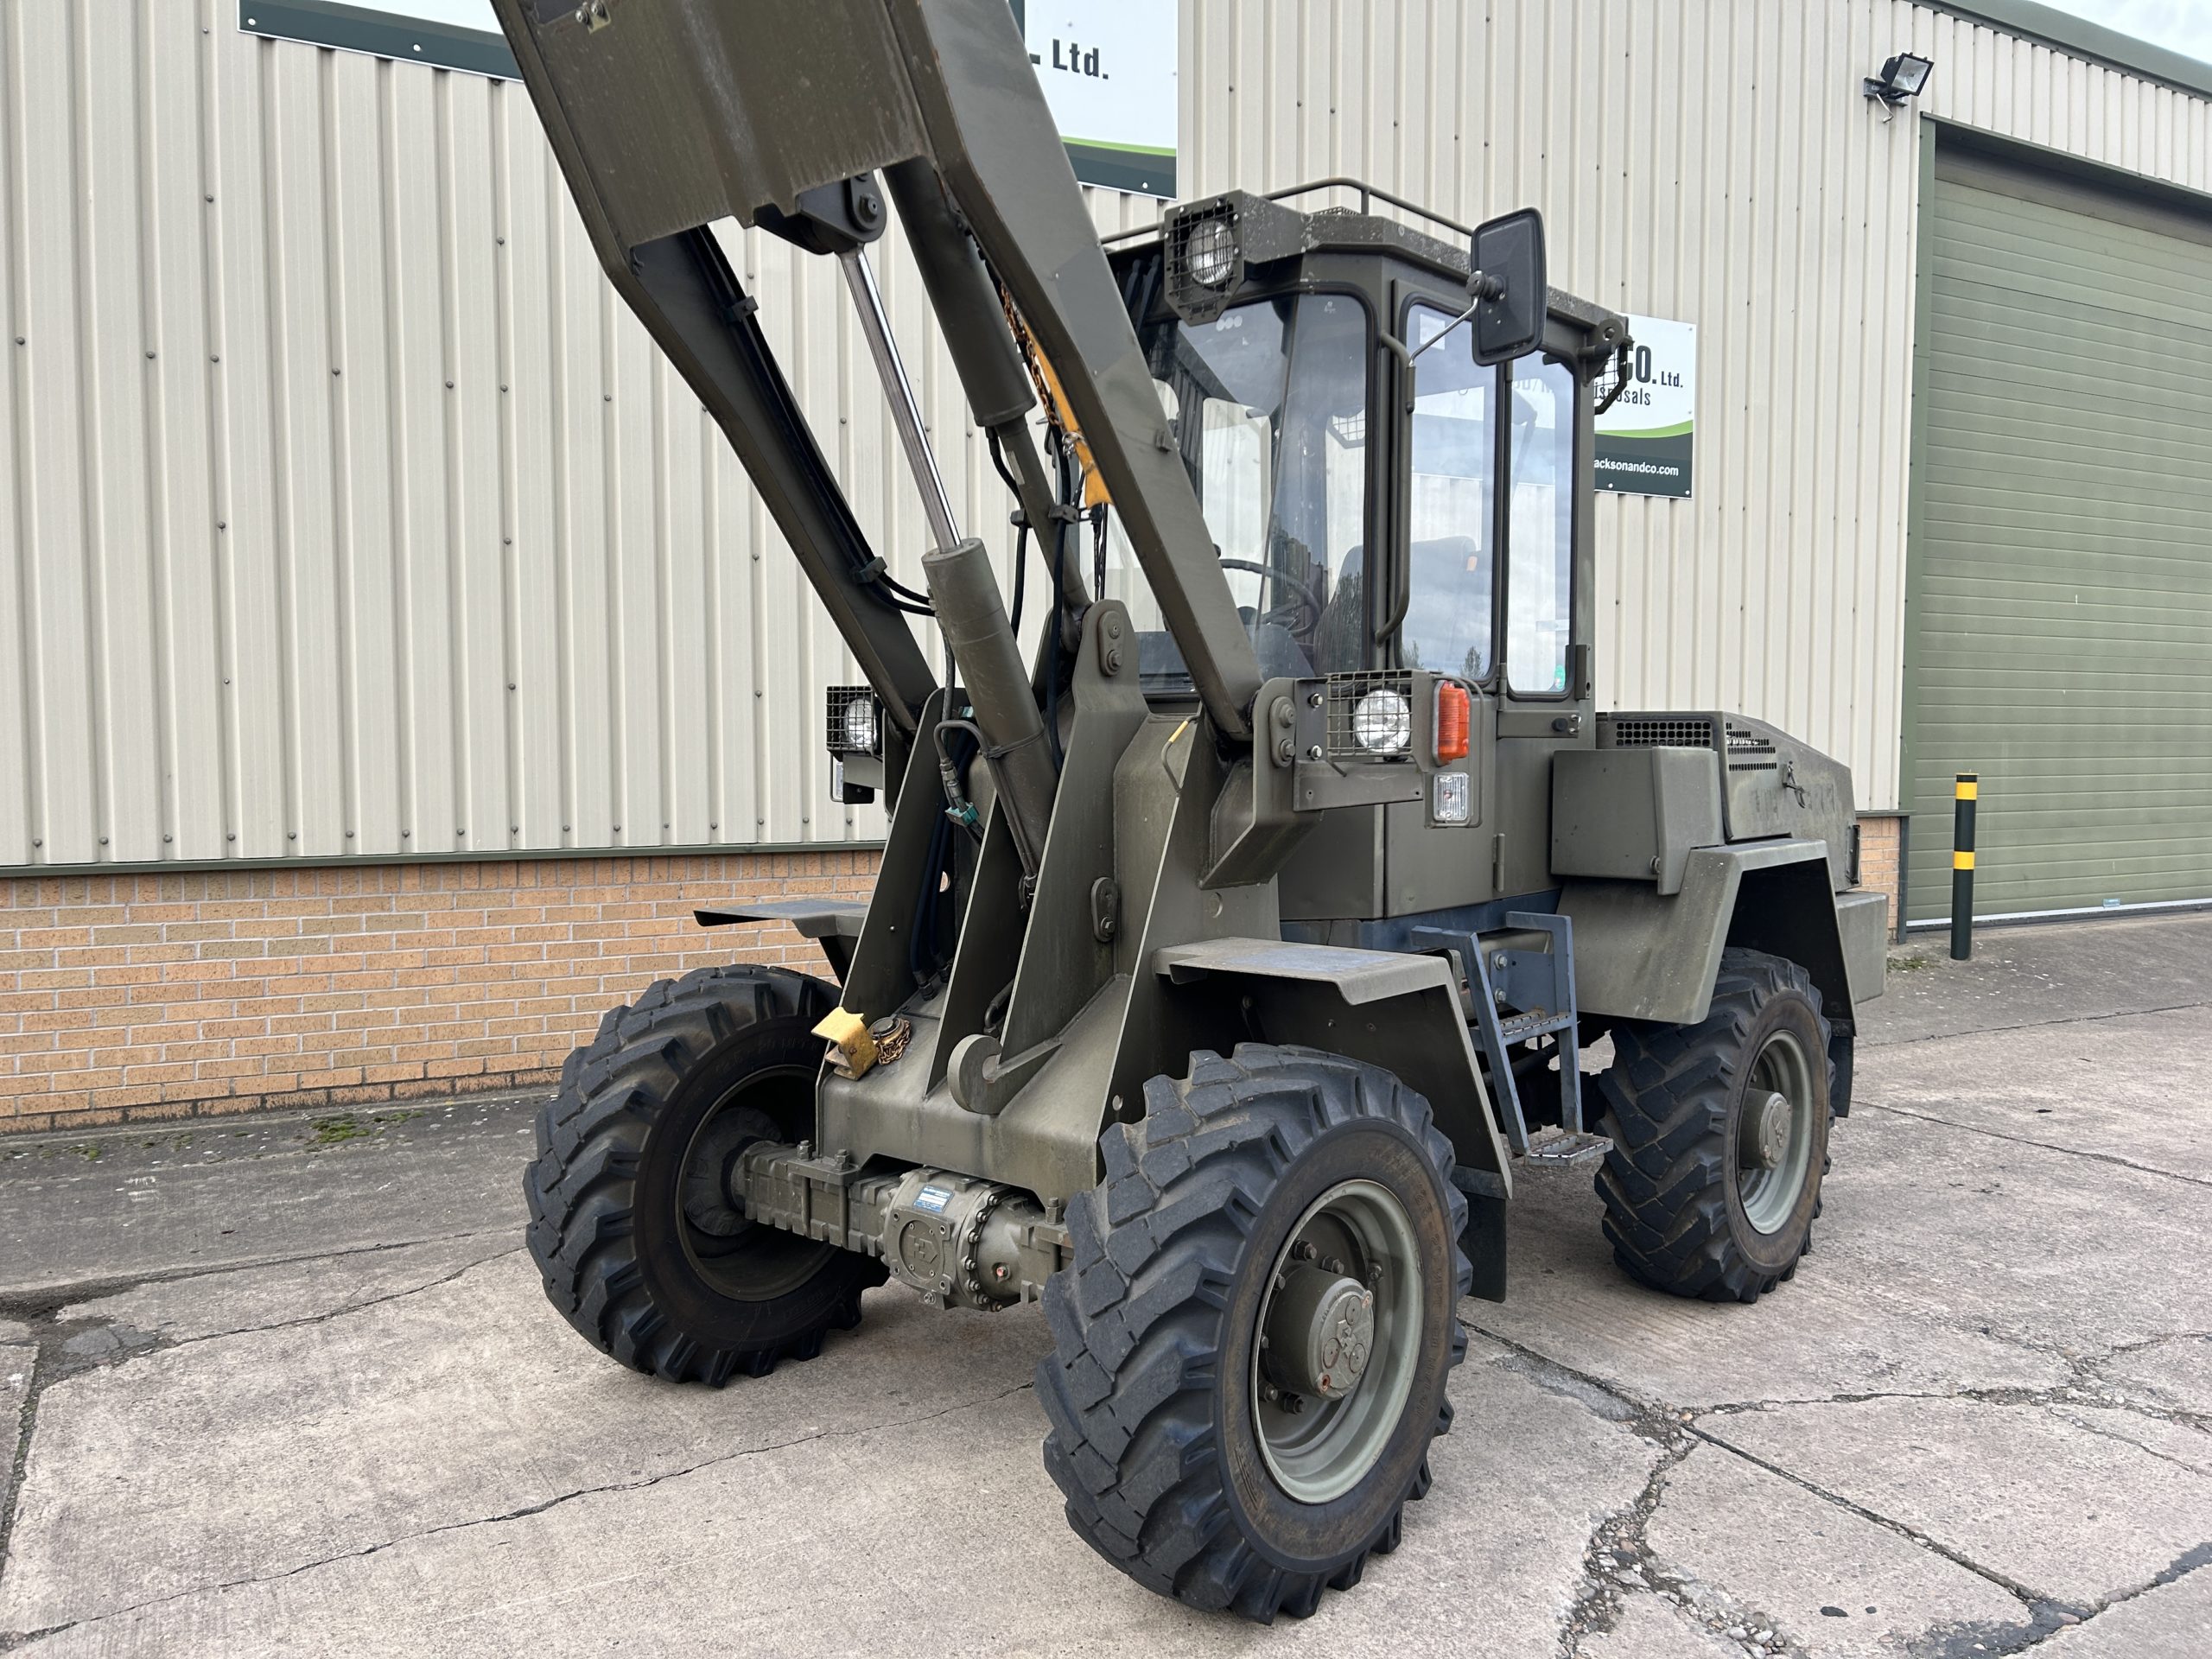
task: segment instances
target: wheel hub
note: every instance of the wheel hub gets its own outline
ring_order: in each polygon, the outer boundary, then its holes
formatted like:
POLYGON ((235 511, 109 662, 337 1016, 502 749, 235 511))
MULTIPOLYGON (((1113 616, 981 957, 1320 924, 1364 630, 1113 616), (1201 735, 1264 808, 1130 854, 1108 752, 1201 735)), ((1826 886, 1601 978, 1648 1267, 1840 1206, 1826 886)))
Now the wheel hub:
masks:
POLYGON ((1770 1091, 1762 1097, 1746 1100, 1739 1135, 1739 1160, 1744 1167, 1767 1170, 1779 1168, 1789 1153, 1795 1111, 1789 1098, 1781 1093, 1770 1091))
POLYGON ((1279 1490, 1296 1503, 1326 1503, 1355 1487, 1383 1454, 1406 1408, 1422 1351, 1424 1294, 1421 1250, 1411 1217, 1396 1193, 1377 1182, 1356 1178, 1330 1188, 1309 1205, 1273 1259, 1258 1314, 1249 1380, 1258 1448, 1279 1490))
POLYGON ((1374 1294, 1353 1279, 1303 1264, 1289 1270, 1272 1301, 1266 1328, 1268 1369, 1278 1385, 1294 1393, 1335 1400, 1347 1396, 1363 1376, 1375 1341, 1374 1294))

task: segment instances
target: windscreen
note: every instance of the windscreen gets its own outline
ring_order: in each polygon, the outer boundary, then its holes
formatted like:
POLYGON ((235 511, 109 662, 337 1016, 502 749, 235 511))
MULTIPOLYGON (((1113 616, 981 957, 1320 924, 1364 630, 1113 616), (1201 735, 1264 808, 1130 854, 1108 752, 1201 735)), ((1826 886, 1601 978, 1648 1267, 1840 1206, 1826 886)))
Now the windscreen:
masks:
MULTIPOLYGON (((1165 412, 1264 677, 1300 676, 1366 667, 1370 634, 1363 550, 1367 522, 1367 387, 1371 334, 1364 305, 1347 295, 1307 294, 1248 302, 1202 325, 1172 319, 1147 327, 1141 336, 1165 412)), ((1190 677, 1134 561, 1133 549, 1115 527, 1105 548, 1108 595, 1128 603, 1140 631, 1141 666, 1147 691, 1186 690, 1190 677)))

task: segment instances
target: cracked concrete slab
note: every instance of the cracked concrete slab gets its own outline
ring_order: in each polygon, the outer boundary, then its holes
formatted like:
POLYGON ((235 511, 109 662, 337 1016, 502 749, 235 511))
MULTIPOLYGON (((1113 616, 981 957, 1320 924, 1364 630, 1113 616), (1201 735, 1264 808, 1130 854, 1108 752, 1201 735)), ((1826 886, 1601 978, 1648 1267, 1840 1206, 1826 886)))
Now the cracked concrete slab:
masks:
MULTIPOLYGON (((1521 1180, 1510 1214, 1508 1300, 1468 1305, 1479 1328, 1582 1370, 1641 1400, 1685 1407, 1775 1400, 1821 1400, 1846 1393, 2052 1388, 2067 1380, 2070 1369, 2059 1356, 1960 1324, 1931 1322, 1924 1307, 1894 1303, 1865 1276, 1834 1270, 1825 1248, 1806 1261, 1787 1292, 1751 1306, 1704 1304, 1654 1294, 1619 1270, 1599 1230, 1601 1207, 1586 1178, 1548 1173, 1521 1180)), ((1924 1169, 1899 1182, 1840 1181, 1820 1238, 1843 1226, 1880 1229, 1890 1214, 1933 1202, 1924 1169)), ((1838 1133, 1838 1175, 1844 1174, 1861 1139, 1880 1140, 1893 1126, 1855 1121, 1838 1133)))
POLYGON ((1668 1602, 1651 1593, 1638 1593, 1628 1598, 1611 1630, 1584 1636, 1573 1649, 1577 1659, 1744 1659, 1744 1648, 1715 1634, 1668 1602))
POLYGON ((2036 1649, 2037 1659, 2202 1659, 2212 1651, 2212 1567, 2201 1567, 2173 1581, 2153 1588, 2053 1637, 2036 1649))
POLYGON ((461 1237, 152 1282, 118 1294, 63 1307, 59 1320, 105 1320, 175 1343, 240 1332, 329 1314, 415 1292, 494 1256, 518 1252, 524 1248, 518 1230, 506 1227, 461 1237))
POLYGON ((1373 1562, 1360 1592, 1325 1597, 1313 1618, 1264 1630, 1193 1613, 1141 1590, 1073 1539, 1037 1463, 1044 1420, 1029 1391, 906 1425, 869 1427, 715 1462, 646 1487, 582 1496, 528 1516, 429 1533, 261 1582, 191 1591, 29 1643, 21 1655, 54 1659, 119 1650, 204 1652, 257 1631, 289 1656, 372 1652, 489 1656, 574 1651, 784 1653, 950 1650, 1106 1656, 1386 1651, 1412 1655, 1548 1653, 1575 1591, 1591 1528, 1641 1490, 1657 1452, 1647 1441, 1500 1366, 1477 1366, 1457 1379, 1458 1424, 1435 1450, 1437 1483, 1428 1501, 1409 1506, 1401 1549, 1373 1562), (1527 1441, 1497 1432, 1507 1423, 1528 1426, 1527 1441))
MULTIPOLYGON (((1815 1230, 1817 1253, 1800 1273, 1874 1288, 1884 1304, 1944 1325, 2081 1355, 2177 1333, 2212 1329, 2212 1274, 2173 1269, 2202 1259, 2202 1240, 2212 1234, 2212 1188, 1912 1117, 1885 1114, 1872 1096, 1864 1117, 1855 1113, 1827 1189, 1827 1209, 1815 1230)), ((2212 1116, 2200 1110, 2208 1153, 2212 1165, 2212 1116)))
POLYGON ((1694 1603, 1717 1595, 1771 1620, 1773 1628, 1821 1659, 1889 1659, 1936 1631, 1971 1624, 1993 1630, 2030 1624, 2030 1611, 2018 1597, 1941 1554, 1721 1447, 1701 1444, 1672 1471, 1645 1533, 1654 1573, 1678 1585, 1694 1603))
POLYGON ((2186 1423, 2146 1415, 2139 1411, 2082 1404, 2069 1401, 2052 1402, 2049 1408, 2056 1414, 2083 1427, 2127 1442, 2201 1475, 2212 1477, 2212 1435, 2186 1423))
POLYGON ((21 1447, 25 1404, 28 1397, 37 1350, 30 1345, 0 1344, 0 1525, 4 1525, 14 1487, 15 1467, 21 1447))
POLYGON ((0 1206, 0 1296, 12 1297, 178 1270, 323 1255, 341 1249, 447 1237, 493 1227, 519 1213, 518 1173, 531 1152, 536 1098, 481 1099, 406 1109, 197 1122, 154 1132, 0 1141, 0 1173, 7 1198, 0 1206))
POLYGON ((2154 1103, 2200 1097, 2212 1072, 2212 1021, 2202 1007, 2180 1011, 1959 1037, 1937 1044, 1868 1050, 1859 1072, 1860 1095, 1882 1110, 1906 1113, 2151 1169, 2202 1184, 2212 1182, 2212 1127, 2198 1114, 2155 1109, 2154 1103))
POLYGON ((59 1382, 43 1393, 0 1597, 0 1629, 36 1629, 105 1613, 155 1596, 283 1570, 415 1531, 480 1520, 592 1486, 659 1478, 716 1456, 970 1403, 1025 1383, 1046 1337, 1034 1309, 995 1316, 936 1314, 902 1294, 874 1293, 861 1332, 833 1338, 825 1357, 718 1393, 661 1385, 588 1350, 549 1308, 528 1259, 505 1255, 417 1294, 312 1323, 200 1341, 59 1382))
POLYGON ((2212 1335, 2187 1334, 2156 1340, 2134 1349, 2102 1358, 2094 1366, 2099 1374, 2124 1392, 2168 1408, 2212 1418, 2212 1335))
POLYGON ((2030 1593, 2087 1610, 2140 1589, 2212 1535, 2212 1481, 2161 1456, 2074 1423, 2040 1406, 1958 1400, 1878 1399, 1847 1403, 1785 1406, 1702 1417, 1699 1430, 1825 1492, 1905 1528, 2030 1593))

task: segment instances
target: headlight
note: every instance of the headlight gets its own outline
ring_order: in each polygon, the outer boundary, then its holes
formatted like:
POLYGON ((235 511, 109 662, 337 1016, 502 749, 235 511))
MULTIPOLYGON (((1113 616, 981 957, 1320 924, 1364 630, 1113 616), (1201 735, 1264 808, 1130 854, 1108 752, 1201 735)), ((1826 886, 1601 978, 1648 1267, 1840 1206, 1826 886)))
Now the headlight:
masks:
POLYGON ((1411 707, 1407 696, 1395 690, 1379 689, 1365 695, 1355 707, 1352 723, 1354 738, 1363 748, 1377 754, 1402 753, 1409 746, 1411 735, 1411 707))
POLYGON ((879 718, 876 706, 872 698, 860 698, 849 702, 843 712, 842 728, 847 750, 853 753, 872 753, 876 751, 879 741, 879 718))
POLYGON ((1191 229, 1184 254, 1191 277, 1206 288, 1219 289, 1229 284, 1234 270, 1236 250, 1232 228, 1227 219, 1217 217, 1201 220, 1191 229))

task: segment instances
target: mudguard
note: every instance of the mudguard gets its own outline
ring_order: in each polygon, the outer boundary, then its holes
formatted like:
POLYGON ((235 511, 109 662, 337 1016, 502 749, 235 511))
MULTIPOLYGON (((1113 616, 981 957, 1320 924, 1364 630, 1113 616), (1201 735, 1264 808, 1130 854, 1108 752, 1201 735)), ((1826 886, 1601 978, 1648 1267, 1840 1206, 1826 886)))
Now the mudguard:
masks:
POLYGON ((1778 839, 1751 843, 1695 849, 1688 855, 1680 893, 1662 896, 1650 882, 1602 880, 1569 880, 1563 887, 1559 910, 1573 922, 1579 1007, 1586 1014, 1684 1025, 1700 1022, 1708 1013, 1721 951, 1728 944, 1758 950, 1798 962, 1810 973, 1830 1020, 1848 1029, 1856 1001, 1880 994, 1885 904, 1882 894, 1832 891, 1827 845, 1821 840, 1778 839))
POLYGON ((1222 938, 1163 947, 1153 955, 1153 970, 1184 995, 1233 990, 1236 1015, 1263 1041, 1306 1045, 1388 1068, 1429 1101, 1438 1128, 1453 1141, 1457 1164, 1496 1176, 1497 1198, 1510 1195, 1511 1172, 1505 1143, 1478 1066, 1455 972, 1446 957, 1245 938, 1222 938))

